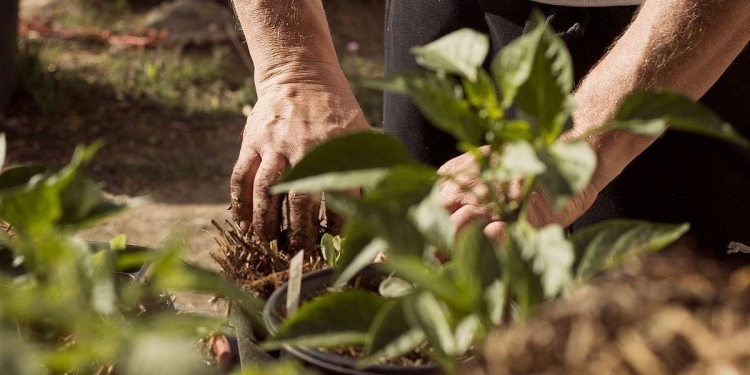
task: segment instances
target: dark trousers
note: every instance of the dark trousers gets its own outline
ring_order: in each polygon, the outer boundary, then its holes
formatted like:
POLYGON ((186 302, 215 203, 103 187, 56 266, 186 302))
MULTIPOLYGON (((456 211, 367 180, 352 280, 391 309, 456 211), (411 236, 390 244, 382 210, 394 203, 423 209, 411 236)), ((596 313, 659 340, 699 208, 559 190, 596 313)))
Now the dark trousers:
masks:
MULTIPOLYGON (((691 222, 693 236, 718 253, 725 253, 731 241, 750 245, 750 151, 719 141, 689 134, 668 132, 625 169, 619 177, 603 190, 591 210, 571 226, 572 230, 608 219, 621 218, 673 223, 691 222)), ((576 81, 580 82, 632 20, 637 7, 589 8, 571 8, 533 4, 527 0, 389 0, 386 30, 386 75, 418 68, 408 49, 428 43, 452 31, 468 26, 491 35, 493 56, 497 51, 522 34, 532 7, 536 6, 546 14, 551 24, 566 41, 573 57, 576 81)), ((415 158, 425 163, 438 166, 458 154, 454 139, 431 126, 408 99, 400 95, 386 94, 384 109, 384 129, 400 139, 415 158)), ((750 136, 750 52, 747 48, 701 101, 746 136, 750 136)))
POLYGON ((17 75, 17 63, 16 59, 18 18, 18 9, 19 5, 18 0, 0 0, 0 113, 2 113, 5 107, 9 102, 16 87, 17 75))

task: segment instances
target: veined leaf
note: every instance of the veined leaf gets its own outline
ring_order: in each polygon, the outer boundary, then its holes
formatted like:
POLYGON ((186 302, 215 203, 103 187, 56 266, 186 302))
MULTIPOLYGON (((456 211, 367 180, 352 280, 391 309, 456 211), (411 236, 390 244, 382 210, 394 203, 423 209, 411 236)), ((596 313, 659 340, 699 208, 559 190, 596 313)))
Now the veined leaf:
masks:
POLYGON ((363 225, 368 227, 374 235, 379 236, 387 242, 390 250, 395 253, 421 255, 425 246, 423 238, 411 222, 402 214, 390 210, 380 202, 368 202, 359 199, 355 199, 339 194, 328 194, 326 200, 327 204, 338 213, 350 219, 355 219, 363 225))
POLYGON ((407 314, 409 318, 413 319, 412 324, 421 328, 424 332, 428 341, 434 349, 444 357, 449 357, 458 354, 456 348, 454 337, 450 323, 450 316, 447 310, 434 295, 428 292, 423 292, 411 300, 412 304, 411 314, 407 314))
POLYGON ((313 347, 328 346, 363 345, 366 341, 367 333, 379 311, 385 306, 386 301, 376 294, 360 290, 350 290, 341 292, 325 294, 303 304, 297 313, 286 319, 271 341, 264 343, 263 347, 267 349, 279 348, 283 345, 296 345, 313 347))
POLYGON ((334 268, 332 280, 335 280, 333 284, 337 286, 345 285, 351 278, 355 276, 368 265, 372 263, 377 256, 382 251, 387 250, 387 244, 383 239, 374 240, 375 234, 364 224, 360 222, 354 217, 348 222, 344 232, 344 239, 336 268, 334 268))
POLYGON ((365 84, 369 87, 381 89, 406 95, 410 97, 430 123, 461 141, 476 145, 483 143, 488 127, 488 121, 482 118, 467 100, 462 97, 462 88, 460 83, 451 77, 441 77, 426 71, 417 71, 394 77, 390 77, 377 81, 369 81, 365 84))
POLYGON ((364 352, 365 358, 358 362, 358 366, 363 368, 384 359, 395 358, 410 352, 424 342, 426 338, 424 333, 420 328, 411 326, 405 314, 405 305, 412 302, 408 299, 399 299, 388 303, 378 314, 368 332, 368 341, 365 347, 364 352))
POLYGON ((339 255, 341 251, 342 239, 338 236, 333 236, 330 234, 326 233, 322 236, 321 243, 321 250, 324 260, 331 266, 335 266, 337 262, 339 255))
POLYGON ((577 281, 585 281, 602 271, 616 267, 629 257, 635 256, 658 251, 671 244, 678 239, 689 230, 689 225, 656 224, 642 221, 622 220, 613 220, 590 226, 574 233, 570 239, 574 246, 577 257, 576 276, 577 281))
POLYGON ((472 223, 460 231, 457 236, 455 248, 451 264, 455 268, 456 282, 468 291, 464 296, 468 299, 472 299, 476 307, 475 312, 483 312, 488 311, 484 298, 484 291, 497 281, 502 279, 502 273, 501 262, 494 244, 483 234, 483 226, 479 223, 472 223))
POLYGON ((539 151, 539 156, 546 166, 546 171, 538 176, 540 183, 547 193, 553 206, 557 209, 562 209, 572 196, 581 192, 587 187, 593 175, 597 165, 597 158, 595 152, 586 142, 573 142, 558 143, 545 150, 539 151))
POLYGON ((568 119, 573 109, 573 101, 570 95, 573 87, 573 75, 572 60, 565 44, 547 24, 543 16, 536 11, 532 16, 532 31, 516 40, 501 51, 493 66, 493 72, 502 90, 504 107, 509 107, 514 101, 523 114, 532 118, 537 128, 548 144, 554 143, 568 124, 568 119))
POLYGON ((750 141, 734 130, 730 124, 724 122, 714 113, 703 105, 695 102, 680 94, 660 91, 636 92, 625 100, 619 109, 612 123, 602 128, 603 131, 619 129, 650 136, 658 136, 668 127, 673 130, 694 133, 720 139, 738 144, 744 147, 750 147, 750 141))
MULTIPOLYGON (((335 172, 345 172, 359 170, 368 170, 393 167, 397 165, 414 163, 406 150, 399 141, 388 135, 372 131, 367 131, 341 136, 327 141, 315 147, 298 163, 293 167, 283 179, 284 183, 335 172)), ((317 181, 317 185, 321 185, 321 181, 317 181)))
POLYGON ((507 144, 500 155, 499 163, 483 173, 483 178, 492 181, 505 182, 513 179, 533 177, 543 173, 547 170, 547 166, 540 160, 534 147, 527 141, 523 140, 507 144))
POLYGON ((480 117, 487 117, 491 119, 502 119, 504 112, 498 100, 498 94, 492 77, 483 69, 479 69, 477 79, 473 81, 466 79, 462 80, 465 95, 470 104, 478 109, 480 117))
POLYGON ((391 212, 402 214, 406 213, 411 207, 417 204, 421 201, 429 194, 436 182, 438 177, 435 169, 430 167, 413 165, 415 166, 400 166, 391 168, 387 175, 372 189, 365 193, 363 200, 369 203, 377 204, 388 209, 391 212))
POLYGON ((477 334, 481 328, 481 322, 479 318, 476 314, 469 315, 459 322, 456 328, 454 336, 456 355, 458 356, 462 355, 468 351, 477 334))
POLYGON ((534 140, 534 136, 532 126, 528 121, 520 119, 515 119, 511 120, 505 120, 493 121, 490 125, 489 140, 494 149, 500 149, 504 144, 508 142, 525 141, 530 142, 534 140))
POLYGON ((437 184, 428 196, 418 205, 410 210, 409 216, 416 227, 428 242, 440 250, 449 254, 453 248, 454 239, 456 230, 448 212, 439 200, 440 190, 437 184))
POLYGON ((452 280, 441 273, 426 266, 421 259, 413 256, 392 256, 389 262, 382 264, 385 268, 393 272, 398 277, 416 285, 417 289, 429 291, 442 300, 447 302, 454 308, 460 310, 470 311, 472 302, 466 298, 465 291, 461 289, 452 280))
POLYGON ((400 278, 394 276, 390 276, 381 282, 378 290, 380 295, 385 298, 390 299, 397 299, 403 297, 410 294, 415 290, 414 285, 400 278))
MULTIPOLYGON (((346 268, 343 268, 341 272, 335 279, 335 286, 340 286, 344 285, 366 267, 374 262, 378 255, 385 253, 388 249, 388 243, 384 240, 380 238, 374 238, 370 243, 363 247, 361 251, 355 255, 353 259, 346 264, 346 268)), ((339 268, 343 267, 339 264, 339 268)))
POLYGON ((412 48, 411 52, 417 57, 417 63, 429 69, 462 75, 471 81, 477 81, 477 72, 483 63, 489 51, 489 38, 483 34, 466 28, 451 33, 427 45, 412 48))
POLYGON ((519 222, 508 226, 505 231, 508 235, 502 255, 508 277, 505 279, 511 281, 510 285, 519 304, 520 314, 523 318, 528 318, 534 311, 537 305, 545 300, 557 296, 572 280, 572 268, 575 258, 573 247, 565 238, 563 230, 559 225, 550 225, 538 231, 525 222, 519 222))
POLYGON ((314 176, 302 178, 292 181, 275 185, 271 190, 272 194, 277 194, 292 191, 313 193, 327 191, 341 191, 353 188, 372 186, 381 181, 388 173, 390 169, 384 168, 375 168, 373 169, 354 170, 350 171, 326 173, 314 176))

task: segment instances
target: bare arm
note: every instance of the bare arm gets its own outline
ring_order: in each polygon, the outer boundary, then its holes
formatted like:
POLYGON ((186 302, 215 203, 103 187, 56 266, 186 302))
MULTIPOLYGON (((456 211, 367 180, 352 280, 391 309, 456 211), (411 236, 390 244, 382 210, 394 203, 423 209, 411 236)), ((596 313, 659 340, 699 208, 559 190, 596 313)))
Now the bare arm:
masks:
MULTIPOLYGON (((610 121, 622 101, 633 91, 658 88, 679 92, 697 101, 706 93, 750 41, 750 0, 647 0, 630 26, 607 54, 581 83, 575 95, 579 107, 574 116, 574 128, 564 138, 573 138, 610 121)), ((536 217, 530 217, 538 226, 553 222, 568 225, 590 208, 599 192, 622 172, 627 165, 654 142, 657 138, 635 135, 627 132, 615 131, 587 139, 598 154, 599 164, 589 187, 560 213, 554 214, 547 209, 543 198, 536 199, 536 217)))
POLYGON ((321 0, 234 0, 234 5, 245 35, 255 68, 255 76, 256 84, 261 92, 271 85, 298 80, 314 80, 321 79, 309 67, 320 67, 332 74, 340 70, 321 0))
MULTIPOLYGON (((700 99, 719 78, 750 40, 750 0, 647 0, 632 24, 603 60, 596 66, 582 83, 576 93, 579 109, 574 116, 576 125, 569 135, 574 136, 605 123, 613 117, 616 109, 628 94, 636 90, 660 88, 681 93, 695 100, 700 99)), ((594 186, 602 187, 612 181, 635 157, 652 144, 655 138, 634 135, 624 132, 616 132, 589 139, 599 155, 600 164, 593 181, 594 186)))
MULTIPOLYGON (((285 169, 299 161, 309 148, 336 135, 369 128, 338 63, 321 0, 233 0, 246 37, 255 68, 254 77, 258 94, 258 101, 249 116, 244 130, 242 146, 232 175, 231 188, 233 217, 243 231, 250 230, 262 240, 270 241, 279 238, 282 215, 282 197, 270 195, 270 189, 279 179, 285 169)), ((290 252, 314 248, 319 220, 318 216, 320 197, 290 191, 289 196, 290 252)))

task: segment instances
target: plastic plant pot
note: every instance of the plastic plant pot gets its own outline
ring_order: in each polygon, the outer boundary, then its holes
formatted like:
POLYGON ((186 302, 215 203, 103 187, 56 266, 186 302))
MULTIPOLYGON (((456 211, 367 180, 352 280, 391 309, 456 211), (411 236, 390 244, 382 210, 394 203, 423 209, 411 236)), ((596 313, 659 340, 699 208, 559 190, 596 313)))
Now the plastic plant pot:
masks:
MULTIPOLYGON (((355 375, 379 375, 383 374, 396 375, 438 375, 443 373, 437 365, 427 365, 412 367, 393 365, 375 365, 362 369, 357 369, 353 358, 332 354, 309 348, 288 345, 283 347, 286 353, 300 361, 326 374, 355 375)), ((273 293, 266 303, 263 313, 263 318, 269 333, 273 334, 277 332, 285 315, 288 284, 284 284, 273 293)), ((302 275, 300 300, 304 301, 314 296, 331 284, 333 269, 324 269, 302 275)), ((359 276, 364 280, 382 279, 383 275, 372 266, 360 272, 359 276)))

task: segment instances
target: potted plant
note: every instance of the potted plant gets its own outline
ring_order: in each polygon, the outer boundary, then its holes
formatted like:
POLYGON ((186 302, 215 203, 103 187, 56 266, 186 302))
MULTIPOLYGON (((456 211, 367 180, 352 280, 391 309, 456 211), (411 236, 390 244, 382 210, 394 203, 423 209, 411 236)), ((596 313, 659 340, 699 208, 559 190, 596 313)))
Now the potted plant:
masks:
MULTIPOLYGON (((311 298, 292 316, 268 316, 281 311, 276 304, 266 308, 265 318, 275 335, 263 345, 268 349, 285 348, 304 362, 317 350, 316 361, 328 361, 322 368, 347 373, 376 373, 374 365, 420 349, 447 373, 456 373, 459 363, 478 351, 491 327, 531 316, 540 303, 556 297, 599 272, 618 265, 625 257, 659 250, 682 236, 690 226, 630 221, 608 221, 569 235, 556 223, 538 229, 528 221, 527 212, 534 189, 542 189, 557 210, 587 186, 597 164, 596 155, 582 137, 563 140, 559 137, 571 126, 573 76, 569 51, 538 13, 533 18, 531 31, 506 47, 494 60, 491 74, 481 67, 489 48, 488 37, 469 30, 461 30, 413 51, 425 69, 369 83, 373 86, 408 95, 434 125, 456 137, 460 149, 475 155, 479 178, 490 193, 482 202, 505 223, 504 239, 500 245, 484 237, 481 225, 474 224, 457 231, 438 199, 439 184, 456 176, 439 176, 434 169, 414 162, 397 140, 375 131, 335 138, 311 150, 273 191, 325 192, 326 204, 348 219, 336 266, 326 284, 326 273, 306 275, 302 288, 311 298), (375 291, 352 286, 352 280, 382 252, 389 260, 378 267, 388 276, 375 291), (357 348, 363 354, 354 360, 324 354, 319 348, 357 348), (522 181, 519 196, 509 197, 506 192, 511 181, 522 181), (364 189, 361 198, 354 199, 343 192, 354 187, 364 189), (519 119, 504 117, 513 103, 519 109, 519 119)), ((712 136, 747 146, 748 142, 703 106, 677 94, 653 91, 635 93, 625 100, 612 122, 598 131, 624 130, 655 137, 668 128, 712 136)), ((404 366, 391 373, 407 373, 415 369, 404 366)))

